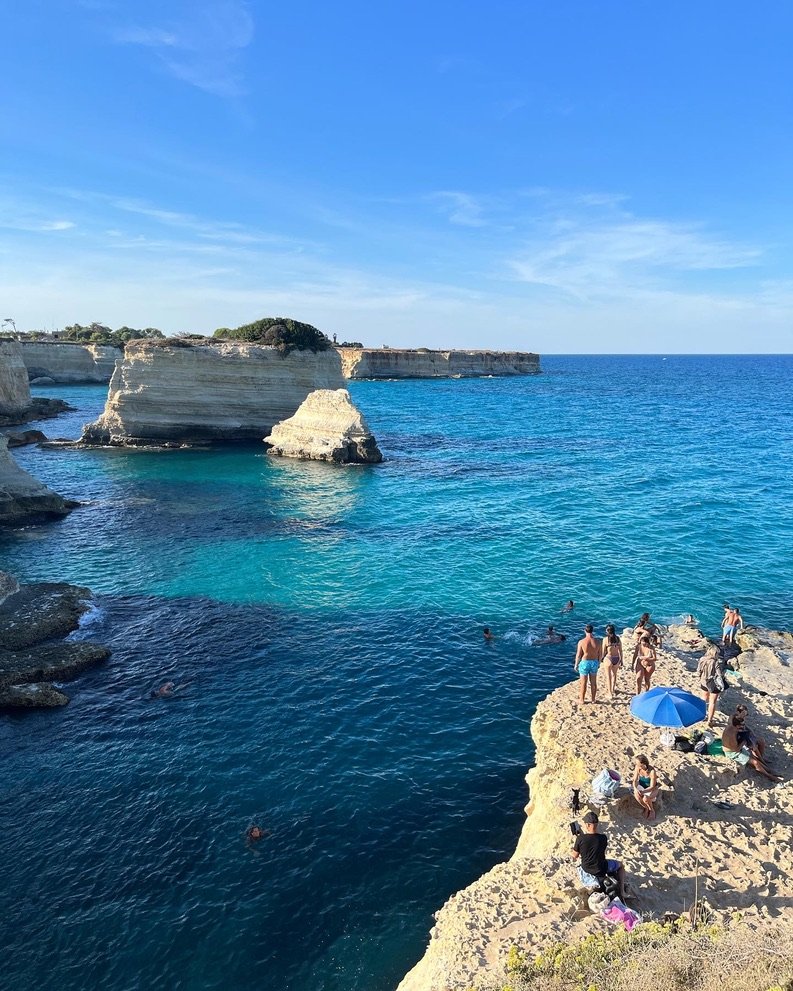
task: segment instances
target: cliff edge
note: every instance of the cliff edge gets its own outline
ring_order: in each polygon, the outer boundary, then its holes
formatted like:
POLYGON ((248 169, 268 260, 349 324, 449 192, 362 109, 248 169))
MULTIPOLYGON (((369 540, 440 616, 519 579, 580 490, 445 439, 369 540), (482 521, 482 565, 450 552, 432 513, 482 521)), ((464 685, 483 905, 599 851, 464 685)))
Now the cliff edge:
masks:
POLYGON ((348 379, 445 378, 460 377, 513 376, 537 374, 541 371, 539 357, 536 353, 469 350, 396 349, 388 348, 377 349, 338 347, 338 351, 341 357, 344 377, 348 379))
MULTIPOLYGON (((619 770, 625 788, 598 813, 608 840, 608 856, 623 860, 632 897, 629 906, 646 918, 690 909, 697 891, 719 913, 743 912, 749 925, 772 917, 793 922, 793 850, 789 841, 793 819, 791 700, 793 696, 791 637, 757 633, 750 649, 738 659, 749 661, 743 687, 731 687, 722 695, 715 730, 720 735, 729 712, 741 701, 749 706, 751 728, 768 742, 770 759, 786 783, 774 786, 746 768, 736 775, 736 765, 725 758, 684 753, 661 747, 659 729, 644 725, 629 714, 631 671, 621 670, 616 701, 579 705, 575 680, 553 692, 539 704, 530 726, 536 746, 536 763, 527 776, 530 796, 525 823, 514 856, 450 898, 437 914, 426 954, 401 982, 398 991, 461 991, 500 977, 512 945, 532 955, 553 943, 576 941, 593 932, 610 930, 607 922, 580 909, 579 885, 570 855, 571 788, 580 786, 585 808, 590 780, 604 767, 619 770), (630 791, 634 755, 646 753, 657 769, 662 788, 656 821, 645 821, 630 791), (785 669, 784 691, 766 696, 752 683, 749 668, 763 647, 775 654, 777 674, 785 669)), ((696 665, 707 642, 688 627, 671 628, 652 683, 697 690, 696 665)))
POLYGON ((116 364, 103 414, 93 423, 85 426, 81 440, 83 444, 121 446, 174 445, 221 441, 260 441, 278 422, 292 416, 309 393, 319 388, 344 388, 340 358, 334 349, 324 351, 294 350, 286 354, 272 346, 243 343, 189 343, 170 339, 162 342, 138 340, 127 345, 124 359, 116 364))

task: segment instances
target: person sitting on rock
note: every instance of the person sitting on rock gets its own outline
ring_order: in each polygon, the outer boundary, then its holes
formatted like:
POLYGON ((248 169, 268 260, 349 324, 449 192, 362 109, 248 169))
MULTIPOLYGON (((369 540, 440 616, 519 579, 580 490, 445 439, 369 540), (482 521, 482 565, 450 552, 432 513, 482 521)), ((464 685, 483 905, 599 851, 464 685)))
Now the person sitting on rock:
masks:
POLYGON ((573 860, 580 860, 579 869, 579 877, 582 883, 586 885, 584 874, 596 879, 601 886, 606 877, 614 877, 617 882, 620 898, 625 902, 625 872, 621 861, 606 858, 605 853, 608 841, 608 837, 598 832, 599 817, 591 810, 583 817, 584 831, 576 836, 572 853, 573 860))
POLYGON ((744 719, 744 715, 736 713, 731 717, 728 725, 722 735, 722 745, 725 756, 734 761, 741 767, 750 766, 763 776, 774 782, 779 782, 784 780, 773 772, 759 755, 757 751, 753 751, 746 742, 744 719))
POLYGON ((737 742, 742 746, 747 746, 755 757, 762 761, 766 766, 770 767, 765 757, 766 749, 766 744, 765 740, 756 736, 746 723, 746 719, 748 715, 748 709, 746 705, 740 704, 735 707, 734 716, 738 718, 741 722, 737 735, 737 742))

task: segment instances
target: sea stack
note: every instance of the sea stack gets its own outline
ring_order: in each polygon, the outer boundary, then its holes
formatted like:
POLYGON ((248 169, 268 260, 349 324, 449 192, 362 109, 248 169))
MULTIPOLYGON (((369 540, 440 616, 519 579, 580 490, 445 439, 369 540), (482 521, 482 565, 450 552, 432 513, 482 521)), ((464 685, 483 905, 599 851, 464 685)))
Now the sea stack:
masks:
POLYGON ((260 441, 278 422, 292 415, 311 391, 321 388, 338 388, 344 385, 339 354, 332 348, 321 350, 295 349, 288 351, 274 346, 251 343, 167 339, 129 342, 123 360, 116 363, 104 412, 97 421, 85 426, 80 443, 92 445, 129 446, 174 446, 227 441, 260 441))
POLYGON ((0 434, 0 526, 17 525, 63 517, 76 505, 68 502, 29 473, 18 466, 8 450, 8 437, 0 434))
POLYGON ((363 416, 353 403, 347 389, 321 389, 311 393, 293 416, 276 425, 265 441, 270 447, 268 454, 308 460, 319 460, 342 464, 369 464, 382 462, 382 454, 363 416))

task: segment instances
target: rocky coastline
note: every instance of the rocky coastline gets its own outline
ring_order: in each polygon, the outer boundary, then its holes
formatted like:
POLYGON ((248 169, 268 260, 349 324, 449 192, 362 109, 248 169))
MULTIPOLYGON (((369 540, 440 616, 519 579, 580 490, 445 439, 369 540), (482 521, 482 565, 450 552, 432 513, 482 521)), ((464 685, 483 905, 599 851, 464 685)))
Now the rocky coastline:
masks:
POLYGON ((344 376, 347 380, 366 379, 437 378, 454 378, 533 375, 541 372, 539 355, 535 353, 453 349, 452 350, 379 348, 360 348, 338 347, 342 362, 344 376))
POLYGON ((0 434, 0 526, 15 526, 61 518, 80 504, 65 499, 18 465, 9 452, 9 437, 0 434))
MULTIPOLYGON (((622 694, 613 702, 579 705, 575 680, 552 692, 538 706, 530 725, 537 758, 527 777, 529 796, 524 826, 513 857, 450 898, 437 914, 425 955, 399 984, 399 991, 464 991, 477 986, 504 986, 506 964, 513 946, 530 956, 559 943, 574 943, 591 933, 608 931, 608 924, 586 910, 570 856, 571 788, 580 787, 584 806, 590 781, 604 767, 618 770, 629 786, 634 755, 646 753, 657 769, 662 788, 656 821, 644 820, 628 786, 598 814, 609 839, 609 855, 623 860, 633 895, 631 906, 646 919, 689 910, 697 896, 706 898, 716 920, 741 912, 747 925, 759 928, 774 920, 789 926, 793 918, 789 879, 793 874, 793 852, 789 840, 793 814, 791 702, 793 698, 793 635, 754 630, 739 637, 741 679, 722 696, 715 731, 718 735, 726 723, 725 714, 741 701, 749 706, 752 729, 765 740, 785 783, 774 786, 725 758, 684 753, 660 746, 659 731, 636 720, 628 713, 630 671, 620 673, 622 694)), ((691 627, 671 627, 660 652, 654 682, 697 690, 696 665, 708 641, 691 627)), ((632 646, 629 631, 624 643, 632 646)))
POLYGON ((103 662, 111 655, 106 646, 83 641, 70 641, 65 638, 79 627, 81 617, 89 610, 92 594, 89 589, 64 583, 42 583, 20 584, 10 575, 0 571, 0 709, 50 708, 68 704, 69 698, 54 682, 70 681, 86 670, 103 662))

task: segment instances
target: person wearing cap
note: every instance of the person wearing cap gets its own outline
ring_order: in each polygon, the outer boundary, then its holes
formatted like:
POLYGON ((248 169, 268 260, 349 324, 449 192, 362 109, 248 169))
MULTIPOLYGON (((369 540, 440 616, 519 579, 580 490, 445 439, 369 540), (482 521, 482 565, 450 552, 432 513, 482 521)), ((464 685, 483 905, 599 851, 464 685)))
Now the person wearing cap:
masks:
POLYGON ((599 880, 609 875, 616 878, 618 884, 620 900, 625 901, 625 878, 624 867, 620 861, 606 858, 605 853, 608 841, 605 835, 598 833, 599 820, 597 814, 591 811, 583 816, 584 832, 577 834, 572 852, 573 859, 580 860, 580 870, 599 880))

